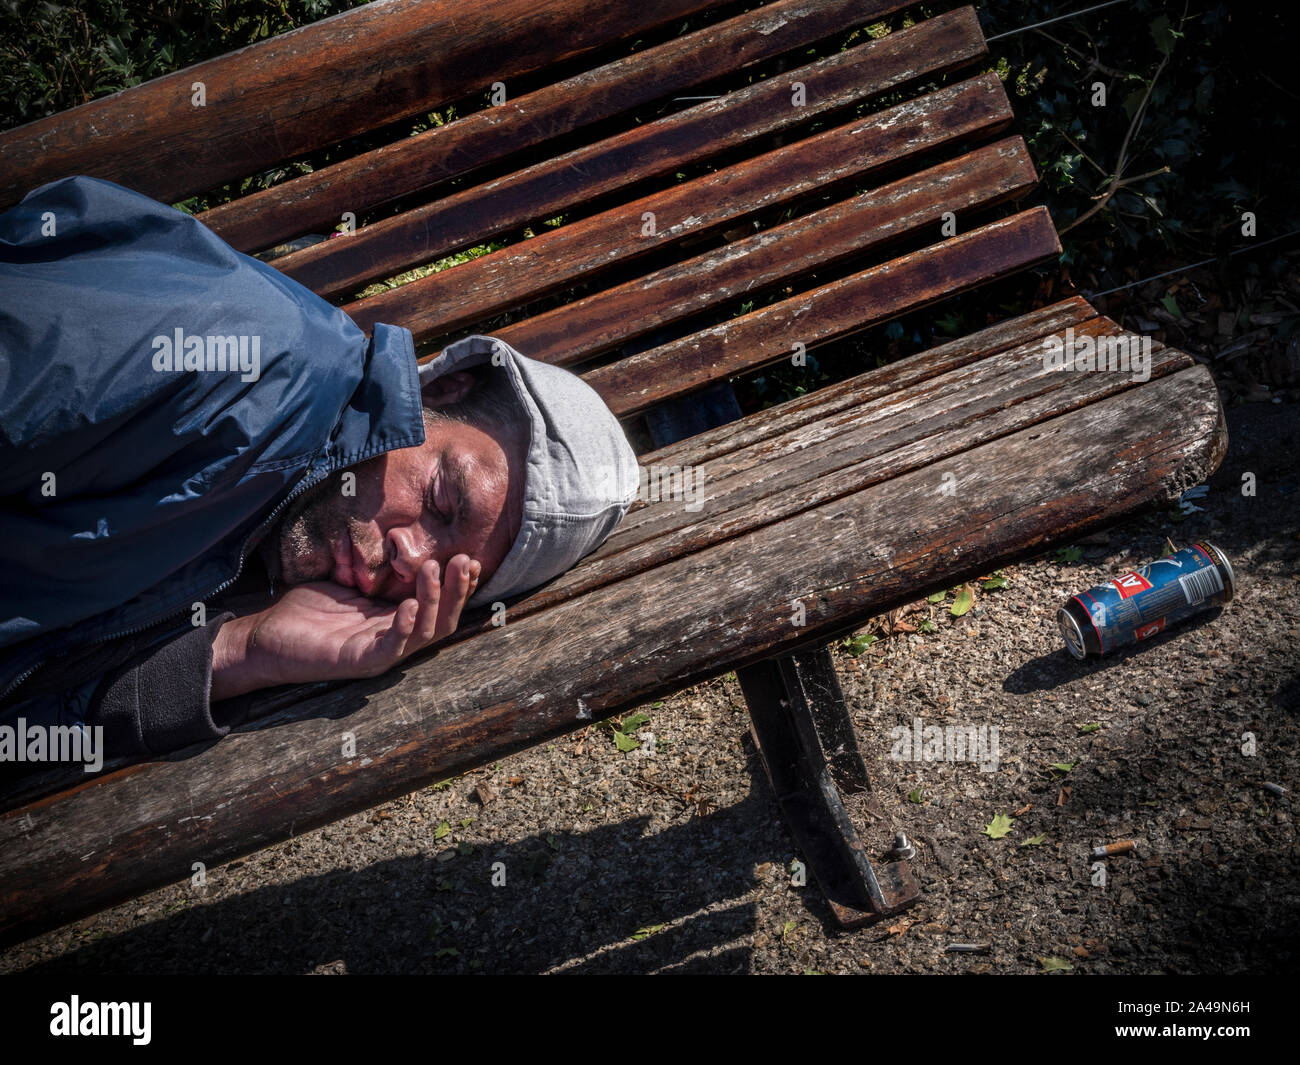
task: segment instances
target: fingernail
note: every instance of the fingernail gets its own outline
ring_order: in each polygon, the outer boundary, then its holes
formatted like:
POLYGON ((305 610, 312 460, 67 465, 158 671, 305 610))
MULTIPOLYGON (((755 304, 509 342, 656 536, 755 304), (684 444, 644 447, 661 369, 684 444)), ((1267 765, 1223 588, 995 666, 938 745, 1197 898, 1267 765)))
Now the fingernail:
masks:
POLYGON ((477 561, 471 562, 470 572, 471 578, 476 581, 479 577, 481 573, 481 563, 477 561))

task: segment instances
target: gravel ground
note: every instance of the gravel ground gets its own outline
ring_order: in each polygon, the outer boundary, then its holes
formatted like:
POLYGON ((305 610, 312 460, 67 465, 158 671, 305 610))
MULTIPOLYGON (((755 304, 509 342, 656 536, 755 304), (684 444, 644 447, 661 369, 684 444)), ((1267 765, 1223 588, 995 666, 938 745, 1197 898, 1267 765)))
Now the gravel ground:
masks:
POLYGON ((0 971, 38 973, 696 972, 729 973, 973 972, 1028 973, 1069 965, 1077 973, 1278 973, 1294 971, 1300 941, 1293 789, 1300 777, 1294 719, 1300 700, 1294 645, 1300 610, 1300 484, 1295 465, 1298 404, 1253 402, 1229 407, 1230 451, 1197 512, 1176 523, 1169 511, 1138 518, 1082 544, 1077 562, 1046 558, 1008 568, 1006 589, 977 593, 973 611, 953 620, 946 602, 872 624, 883 637, 857 656, 837 649, 836 663, 885 817, 865 829, 870 845, 883 850, 899 828, 916 838, 923 900, 898 918, 855 932, 837 932, 814 883, 792 884, 794 850, 752 746, 743 698, 732 673, 645 708, 655 750, 620 751, 608 729, 588 730, 210 871, 206 887, 172 886, 0 954, 0 971), (1160 554, 1166 534, 1181 545, 1205 536, 1224 548, 1238 574, 1238 598, 1219 614, 1162 635, 1139 650, 1082 666, 1066 655, 1053 619, 1065 596, 1160 554), (998 726, 999 765, 990 773, 975 764, 891 760, 890 730, 917 719, 926 723, 998 726), (1135 840, 1134 852, 1104 862, 1104 885, 1088 854, 1092 845, 1135 840), (987 954, 945 954, 948 942, 989 942, 987 954), (1009 833, 995 840, 984 831, 999 813, 1015 817, 1009 833), (1241 495, 1244 472, 1256 475, 1256 496, 1241 495), (1289 789, 1281 798, 1261 788, 1264 781, 1289 789))

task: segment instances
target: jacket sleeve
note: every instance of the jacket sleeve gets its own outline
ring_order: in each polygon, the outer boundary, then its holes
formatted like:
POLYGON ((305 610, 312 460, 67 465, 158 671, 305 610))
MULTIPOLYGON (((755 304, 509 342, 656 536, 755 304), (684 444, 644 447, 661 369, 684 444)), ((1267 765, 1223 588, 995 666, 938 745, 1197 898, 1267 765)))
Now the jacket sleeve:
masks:
POLYGON ((249 703, 246 697, 213 704, 209 701, 214 643, 219 627, 236 616, 225 611, 199 627, 174 628, 101 644, 44 666, 24 688, 23 700, 0 709, 0 722, 12 723, 23 717, 28 724, 102 726, 105 757, 109 759, 129 756, 162 754, 195 743, 219 739, 246 718, 249 703))

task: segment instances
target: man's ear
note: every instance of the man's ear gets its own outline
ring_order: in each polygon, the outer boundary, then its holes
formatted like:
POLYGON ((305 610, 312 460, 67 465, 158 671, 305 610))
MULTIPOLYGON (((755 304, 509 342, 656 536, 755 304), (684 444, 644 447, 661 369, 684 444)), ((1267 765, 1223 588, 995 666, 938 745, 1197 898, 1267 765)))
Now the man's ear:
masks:
POLYGON ((463 399, 474 386, 475 378, 471 373, 462 370, 446 373, 423 386, 421 391, 423 404, 432 407, 456 403, 463 399))

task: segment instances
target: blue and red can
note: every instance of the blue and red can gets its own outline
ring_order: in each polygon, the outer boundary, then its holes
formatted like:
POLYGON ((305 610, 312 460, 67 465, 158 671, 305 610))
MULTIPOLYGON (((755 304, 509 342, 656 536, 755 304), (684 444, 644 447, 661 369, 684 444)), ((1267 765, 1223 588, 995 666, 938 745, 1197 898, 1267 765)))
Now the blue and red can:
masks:
POLYGON ((1070 653, 1079 659, 1107 654, 1116 649, 1142 641, 1196 614, 1223 606, 1233 598, 1236 583, 1230 563, 1217 547, 1207 542, 1199 542, 1073 597, 1058 612, 1058 622, 1070 653))

